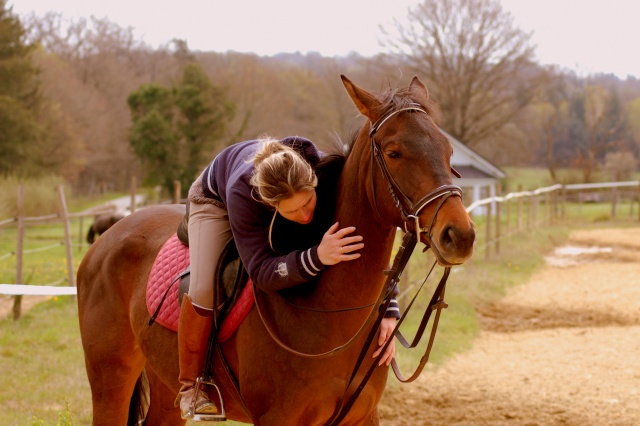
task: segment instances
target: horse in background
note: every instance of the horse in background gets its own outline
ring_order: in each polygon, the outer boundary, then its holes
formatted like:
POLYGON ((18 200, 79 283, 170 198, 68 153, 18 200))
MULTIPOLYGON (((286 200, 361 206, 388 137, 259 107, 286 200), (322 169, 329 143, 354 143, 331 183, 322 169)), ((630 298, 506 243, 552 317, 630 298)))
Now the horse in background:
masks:
POLYGON ((121 214, 103 214, 95 217, 94 222, 89 229, 87 235, 87 242, 91 244, 95 243, 96 235, 98 236, 104 233, 116 223, 125 217, 121 214))

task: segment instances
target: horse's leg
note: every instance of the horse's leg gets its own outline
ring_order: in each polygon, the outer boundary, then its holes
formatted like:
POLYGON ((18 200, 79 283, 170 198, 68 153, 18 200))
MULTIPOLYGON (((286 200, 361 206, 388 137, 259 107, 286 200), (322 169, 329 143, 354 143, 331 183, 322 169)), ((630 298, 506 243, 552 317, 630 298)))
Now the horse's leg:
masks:
MULTIPOLYGON (((88 332, 83 333, 83 341, 86 367, 92 394, 93 410, 93 426, 104 425, 127 424, 128 415, 130 402, 136 382, 145 364, 145 359, 134 341, 131 333, 126 333, 127 328, 121 328, 118 332, 114 326, 94 333, 91 339, 88 332), (113 345, 117 341, 121 344, 113 345)), ((85 322, 84 329, 89 325, 85 322)))
POLYGON ((180 417, 180 410, 173 405, 176 398, 176 391, 168 388, 151 369, 147 369, 147 374, 149 379, 150 393, 150 403, 149 410, 146 417, 145 424, 152 426, 164 426, 183 425, 187 422, 180 417))
POLYGON ((130 401, 138 378, 145 365, 145 359, 131 328, 126 300, 130 299, 130 289, 119 281, 112 268, 100 269, 110 263, 108 256, 99 266, 94 263, 99 256, 94 256, 93 261, 89 260, 84 266, 82 275, 79 272, 78 289, 78 307, 81 337, 84 350, 86 368, 91 389, 93 406, 93 425, 102 425, 127 424, 130 401))

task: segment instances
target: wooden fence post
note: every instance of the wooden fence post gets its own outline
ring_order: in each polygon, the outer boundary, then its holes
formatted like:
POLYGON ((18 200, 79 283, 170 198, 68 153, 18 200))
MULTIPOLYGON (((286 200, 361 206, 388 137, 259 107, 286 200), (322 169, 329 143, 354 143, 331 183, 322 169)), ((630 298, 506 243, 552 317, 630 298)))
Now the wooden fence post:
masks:
MULTIPOLYGON (((522 233, 523 227, 523 198, 522 196, 518 196, 517 207, 517 211, 518 231, 522 233)), ((522 192, 522 184, 519 184, 517 189, 518 193, 522 192)))
POLYGON ((79 220, 79 226, 78 247, 78 252, 82 252, 83 245, 85 241, 84 240, 85 236, 83 226, 84 217, 80 215, 79 220))
POLYGON ((506 214, 505 223, 505 232, 507 236, 509 242, 511 242, 512 237, 511 226, 511 198, 505 200, 505 210, 506 214))
MULTIPOLYGON (((499 255, 500 249, 501 227, 501 202, 496 201, 496 221, 495 244, 495 253, 499 255)), ((500 197, 501 193, 501 189, 499 185, 496 185, 496 197, 500 197)))
POLYGON ((492 202, 486 204, 486 242, 485 246, 486 248, 485 255, 485 259, 488 260, 490 256, 491 238, 491 226, 492 206, 492 202))
POLYGON ((536 195, 532 193, 528 198, 528 205, 527 226, 527 231, 531 230, 532 227, 534 222, 534 207, 535 209, 533 197, 536 195))
POLYGON ((638 182, 637 196, 638 204, 638 219, 640 222, 640 182, 638 182))
POLYGON ((73 262, 72 243, 70 227, 70 223, 64 191, 63 185, 58 185, 58 191, 61 211, 60 212, 63 221, 65 234, 65 243, 67 262, 67 269, 69 285, 75 287, 75 272, 73 262))
POLYGON ((132 176, 131 180, 130 193, 131 191, 130 212, 133 214, 136 209, 136 191, 137 187, 136 176, 132 176))
MULTIPOLYGON (((24 211, 24 187, 21 183, 18 187, 17 200, 17 224, 18 230, 16 252, 16 271, 15 284, 23 284, 23 257, 25 232, 24 211)), ((18 320, 21 315, 21 309, 22 295, 16 295, 14 298, 14 302, 12 312, 14 320, 18 320)))
POLYGON ((174 196, 173 203, 176 204, 180 204, 181 202, 181 182, 178 180, 174 180, 174 196))
POLYGON ((580 217, 582 217, 583 205, 583 198, 584 200, 583 194, 582 192, 578 192, 578 212, 580 217))

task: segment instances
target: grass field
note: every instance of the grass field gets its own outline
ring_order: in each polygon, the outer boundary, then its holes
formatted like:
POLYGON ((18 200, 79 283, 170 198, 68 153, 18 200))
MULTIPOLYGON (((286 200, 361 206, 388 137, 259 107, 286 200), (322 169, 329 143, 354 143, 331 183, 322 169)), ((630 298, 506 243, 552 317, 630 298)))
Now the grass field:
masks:
POLYGON ((0 425, 22 425, 43 424, 47 425, 68 424, 60 421, 71 413, 74 425, 91 425, 90 411, 91 401, 80 339, 76 304, 73 298, 67 296, 52 299, 39 304, 28 312, 17 322, 8 319, 0 322, 0 425))

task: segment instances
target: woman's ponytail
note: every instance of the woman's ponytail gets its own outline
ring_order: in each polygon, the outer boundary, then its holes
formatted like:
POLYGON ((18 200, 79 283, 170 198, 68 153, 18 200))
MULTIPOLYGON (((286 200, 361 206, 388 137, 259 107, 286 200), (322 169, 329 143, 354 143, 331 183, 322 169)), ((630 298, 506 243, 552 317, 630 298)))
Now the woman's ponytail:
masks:
POLYGON ((253 158, 254 170, 250 183, 256 190, 261 200, 266 203, 275 206, 282 200, 290 197, 299 192, 313 190, 317 184, 317 178, 311 165, 294 149, 273 139, 263 139, 253 158))

